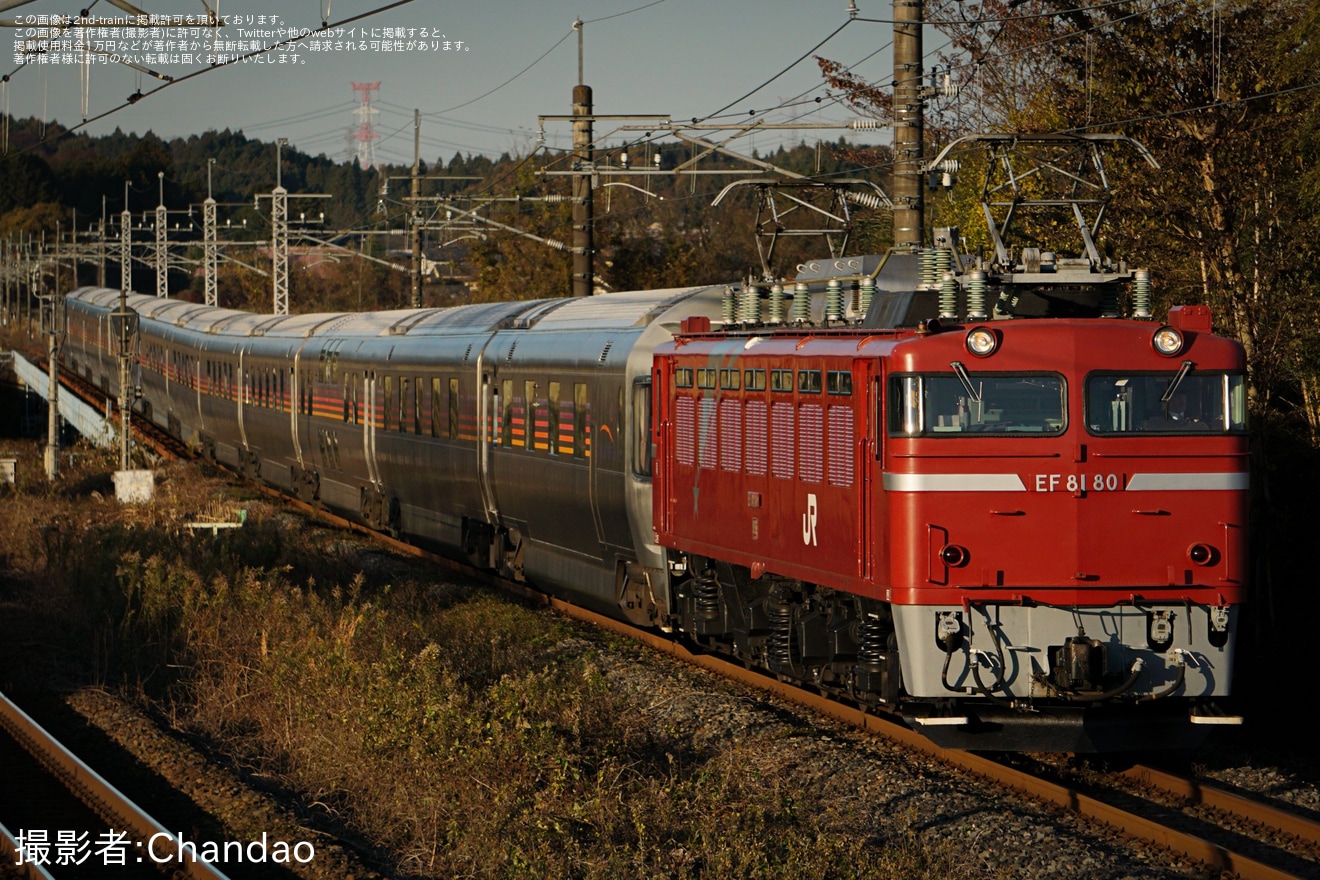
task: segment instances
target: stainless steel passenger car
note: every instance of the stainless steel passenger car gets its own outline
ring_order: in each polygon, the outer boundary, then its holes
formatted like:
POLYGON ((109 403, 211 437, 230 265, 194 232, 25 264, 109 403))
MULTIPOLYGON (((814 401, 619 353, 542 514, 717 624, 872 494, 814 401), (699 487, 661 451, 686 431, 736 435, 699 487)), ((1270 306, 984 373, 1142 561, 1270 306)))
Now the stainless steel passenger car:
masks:
MULTIPOLYGON (((141 317, 134 381, 141 389, 138 412, 215 460, 300 497, 439 551, 572 596, 585 605, 641 623, 663 622, 670 603, 665 560, 652 534, 649 419, 652 352, 689 316, 720 314, 720 287, 622 293, 582 300, 556 299, 389 312, 267 316, 137 295, 127 297, 141 317)), ((119 291, 83 287, 68 296, 69 341, 63 353, 68 366, 111 394, 118 394, 115 342, 110 338, 109 313, 118 303, 119 291)))

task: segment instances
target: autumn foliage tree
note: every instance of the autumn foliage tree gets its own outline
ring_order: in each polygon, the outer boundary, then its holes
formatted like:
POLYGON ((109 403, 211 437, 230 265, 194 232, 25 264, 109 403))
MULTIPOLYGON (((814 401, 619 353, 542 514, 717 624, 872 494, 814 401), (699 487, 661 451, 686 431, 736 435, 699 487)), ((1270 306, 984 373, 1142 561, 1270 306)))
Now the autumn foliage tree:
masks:
MULTIPOLYGON (((1311 540, 1299 523, 1311 520, 1320 433, 1320 317, 1312 294, 1320 282, 1316 241, 1320 223, 1320 79, 1320 7, 1307 0, 1237 0, 1171 5, 1150 0, 1082 5, 1069 0, 987 0, 932 9, 928 19, 950 39, 942 60, 963 88, 957 101, 927 109, 928 154, 957 135, 985 131, 1122 133, 1146 145, 1161 167, 1149 168, 1133 154, 1113 153, 1108 170, 1121 192, 1104 228, 1118 255, 1151 269, 1163 302, 1210 304, 1218 330, 1239 340, 1246 350, 1253 411, 1253 528, 1258 596, 1256 630, 1294 601, 1293 586, 1309 563, 1296 552, 1311 540)), ((873 115, 887 113, 888 91, 859 82, 839 66, 824 66, 832 86, 848 93, 858 109, 873 115)), ((930 205, 965 230, 982 226, 974 198, 930 205)), ((967 156, 962 177, 973 193, 980 157, 967 156)))

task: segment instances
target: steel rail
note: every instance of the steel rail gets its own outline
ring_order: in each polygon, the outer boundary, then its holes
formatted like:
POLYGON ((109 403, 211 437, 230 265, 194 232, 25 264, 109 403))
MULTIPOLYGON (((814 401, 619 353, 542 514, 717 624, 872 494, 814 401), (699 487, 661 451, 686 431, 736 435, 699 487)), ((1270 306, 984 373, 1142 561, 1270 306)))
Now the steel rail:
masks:
POLYGON ((1144 765, 1137 765, 1123 772, 1128 779, 1157 788, 1193 804, 1213 808, 1316 845, 1320 845, 1320 822, 1284 810, 1204 781, 1186 778, 1144 765))
POLYGON ((21 866, 21 871, 28 880, 55 880, 54 876, 41 865, 20 859, 19 846, 15 836, 0 822, 0 859, 10 859, 9 865, 21 866))
POLYGON ((658 651, 760 689, 857 728, 883 736, 950 765, 961 768, 1081 816, 1102 822, 1130 838, 1151 842, 1222 872, 1232 872, 1244 880, 1296 880, 1296 876, 1195 836, 1165 826, 1069 788, 969 752, 941 748, 910 729, 876 715, 709 654, 694 653, 672 639, 637 630, 627 624, 553 598, 548 603, 562 613, 638 640, 658 651))
MULTIPOLYGON (((130 429, 164 461, 175 460, 187 452, 183 445, 158 426, 136 413, 130 429)), ((61 386, 89 405, 99 409, 107 403, 106 393, 79 375, 66 370, 62 366, 58 376, 61 386)), ((42 370, 49 373, 49 365, 46 356, 28 353, 29 359, 42 370)), ((117 397, 110 402, 118 416, 119 402, 117 397)))
MULTIPOLYGON (((0 694, 0 726, 64 785, 89 807, 117 828, 129 831, 140 841, 148 841, 158 835, 164 835, 173 844, 177 845, 177 838, 60 743, 5 695, 0 694)), ((197 880, 228 880, 227 876, 208 863, 190 859, 173 858, 159 863, 171 866, 178 875, 197 880)))

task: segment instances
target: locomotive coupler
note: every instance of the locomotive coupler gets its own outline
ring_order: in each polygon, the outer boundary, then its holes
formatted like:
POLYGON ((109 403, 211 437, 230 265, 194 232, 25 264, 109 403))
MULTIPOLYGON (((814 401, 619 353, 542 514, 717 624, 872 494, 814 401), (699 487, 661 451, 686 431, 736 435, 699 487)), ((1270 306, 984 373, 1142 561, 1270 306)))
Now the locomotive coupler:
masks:
POLYGON ((1102 688, 1102 680, 1107 668, 1107 652, 1105 646, 1098 641, 1087 637, 1083 627, 1079 626, 1077 636, 1066 639, 1063 645, 1050 649, 1051 672, 1055 686, 1063 691, 1096 690, 1102 688))

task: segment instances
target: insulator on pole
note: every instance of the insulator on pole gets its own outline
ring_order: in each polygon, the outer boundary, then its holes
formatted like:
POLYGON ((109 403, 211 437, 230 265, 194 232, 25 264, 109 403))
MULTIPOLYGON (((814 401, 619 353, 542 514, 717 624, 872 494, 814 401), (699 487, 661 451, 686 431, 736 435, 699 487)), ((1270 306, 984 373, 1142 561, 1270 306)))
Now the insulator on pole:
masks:
POLYGON ((876 210, 886 207, 889 207, 881 197, 873 193, 848 191, 844 193, 844 198, 849 202, 864 207, 876 210))
POLYGON ((861 281, 859 289, 859 314, 863 319, 869 313, 874 297, 876 290, 875 284, 872 278, 867 277, 861 281))
POLYGON ((938 278, 936 271, 936 260, 934 250, 929 248, 923 248, 918 253, 919 283, 924 287, 929 289, 937 286, 938 278))
POLYGON ((953 258, 953 251, 948 247, 939 247, 935 249, 934 256, 936 277, 942 279, 945 273, 956 271, 953 258))
POLYGON ((784 288, 782 284, 773 284, 770 289, 769 298, 769 310, 768 323, 773 325, 782 324, 785 319, 785 310, 786 304, 784 288))
POLYGON ((826 322, 836 322, 842 320, 844 308, 842 285, 840 279, 830 279, 827 283, 826 306, 826 322))
POLYGON ((1119 309, 1118 290, 1112 285, 1105 285, 1102 289, 1100 307, 1101 317, 1108 318, 1117 318, 1119 315, 1119 309))
POLYGON ((742 288, 739 306, 739 323, 746 325, 760 324, 760 302, 761 288, 754 284, 748 283, 742 288))
POLYGON ((939 318, 957 318, 957 301, 958 285, 956 277, 952 272, 945 272, 941 280, 939 298, 939 318))
POLYGON ((1148 269, 1135 269, 1134 274, 1133 301, 1133 316, 1139 318, 1151 318, 1151 277, 1148 269))
POLYGON ((967 308, 969 320, 985 320, 988 316, 986 312, 986 299, 988 287, 988 277, 986 271, 977 269, 970 272, 968 284, 967 308))
POLYGON ((811 318, 811 308, 809 288, 807 282, 797 282, 795 286, 792 309, 792 320, 796 323, 809 323, 811 318))

